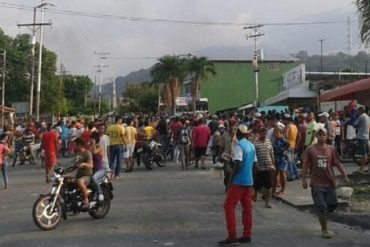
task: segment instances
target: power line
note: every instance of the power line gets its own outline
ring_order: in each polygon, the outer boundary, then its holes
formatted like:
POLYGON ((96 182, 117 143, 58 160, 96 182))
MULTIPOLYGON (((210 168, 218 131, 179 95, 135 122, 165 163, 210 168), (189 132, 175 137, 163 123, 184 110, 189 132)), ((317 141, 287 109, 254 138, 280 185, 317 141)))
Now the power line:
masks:
MULTIPOLYGON (((302 22, 276 22, 254 23, 223 22, 201 21, 182 20, 178 19, 154 18, 141 17, 127 16, 123 16, 110 14, 94 13, 90 12, 76 11, 61 9, 49 9, 45 8, 45 12, 52 14, 63 15, 80 16, 101 19, 123 20, 125 21, 148 22, 154 22, 176 24, 202 25, 207 26, 240 26, 253 25, 276 26, 295 26, 318 25, 337 24, 348 23, 348 20, 340 21, 324 21, 302 22)), ((32 10, 31 6, 17 4, 13 4, 5 2, 0 2, 0 8, 10 8, 22 10, 32 10)))

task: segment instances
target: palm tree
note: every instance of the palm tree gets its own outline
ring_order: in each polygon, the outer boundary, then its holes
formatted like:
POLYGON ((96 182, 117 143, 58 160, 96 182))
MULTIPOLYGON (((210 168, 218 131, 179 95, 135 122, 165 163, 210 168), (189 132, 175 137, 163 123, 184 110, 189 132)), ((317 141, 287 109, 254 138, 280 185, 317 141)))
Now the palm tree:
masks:
POLYGON ((209 61, 206 57, 198 57, 194 56, 187 60, 187 64, 186 69, 188 75, 191 79, 191 94, 193 107, 193 111, 195 114, 196 108, 196 100, 199 100, 200 85, 200 81, 203 81, 208 79, 208 74, 215 75, 216 73, 216 71, 215 71, 213 62, 209 61))
POLYGON ((363 43, 369 43, 370 39, 370 1, 368 0, 356 0, 355 3, 357 7, 359 13, 360 31, 360 36, 363 43))
POLYGON ((165 103, 169 106, 171 110, 171 114, 175 114, 175 103, 176 99, 180 94, 181 89, 180 84, 184 77, 184 59, 180 59, 179 56, 174 55, 172 56, 167 55, 159 58, 158 63, 155 64, 151 74, 153 78, 153 83, 163 83, 164 87, 162 92, 162 96, 165 103))

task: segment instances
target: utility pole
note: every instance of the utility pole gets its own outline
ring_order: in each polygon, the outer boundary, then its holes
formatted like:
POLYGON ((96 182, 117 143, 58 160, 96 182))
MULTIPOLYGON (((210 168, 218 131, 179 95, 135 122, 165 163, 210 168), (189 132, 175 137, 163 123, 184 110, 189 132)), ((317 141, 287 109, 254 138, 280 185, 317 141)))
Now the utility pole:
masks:
POLYGON ((66 71, 64 66, 61 62, 60 67, 60 75, 58 87, 58 121, 60 120, 61 114, 61 108, 62 94, 63 76, 65 75, 66 71))
POLYGON ((99 68, 98 71, 100 74, 99 88, 98 95, 99 99, 98 100, 98 111, 99 117, 101 114, 101 110, 102 92, 103 74, 103 68, 108 67, 108 65, 103 65, 103 60, 106 59, 107 59, 107 55, 111 54, 110 53, 104 52, 95 52, 95 54, 99 56, 100 60, 99 65, 95 67, 97 67, 99 68))
POLYGON ((262 51, 257 49, 257 43, 258 39, 264 35, 264 31, 260 31, 260 28, 264 27, 263 26, 263 25, 254 25, 252 26, 248 26, 243 28, 253 30, 253 34, 246 34, 246 39, 250 38, 254 39, 254 46, 253 65, 253 69, 255 81, 255 93, 254 106, 257 107, 259 106, 259 73, 258 58, 262 58, 262 51))
POLYGON ((112 86, 112 109, 115 109, 117 106, 116 91, 116 82, 114 78, 111 78, 112 86))
POLYGON ((51 22, 47 23, 43 23, 43 21, 40 23, 36 23, 36 14, 37 8, 42 8, 45 4, 46 3, 42 3, 42 4, 36 7, 34 7, 33 16, 33 23, 25 24, 17 24, 18 28, 23 27, 28 27, 31 29, 32 33, 32 38, 31 61, 32 65, 31 72, 30 92, 29 105, 29 115, 32 116, 33 114, 33 103, 34 91, 35 71, 35 53, 36 37, 36 33, 41 27, 46 26, 51 26, 52 24, 51 22))
POLYGON ((2 93, 1 107, 1 125, 4 131, 4 116, 5 98, 5 89, 6 71, 6 51, 4 48, 3 53, 3 63, 2 80, 2 85, 1 89, 2 93))
MULTIPOLYGON (((319 39, 320 45, 320 67, 321 81, 323 81, 323 43, 325 39, 319 39)), ((318 83, 317 86, 317 96, 318 94, 317 101, 317 107, 318 111, 322 110, 319 108, 321 108, 320 103, 320 83, 318 83)))

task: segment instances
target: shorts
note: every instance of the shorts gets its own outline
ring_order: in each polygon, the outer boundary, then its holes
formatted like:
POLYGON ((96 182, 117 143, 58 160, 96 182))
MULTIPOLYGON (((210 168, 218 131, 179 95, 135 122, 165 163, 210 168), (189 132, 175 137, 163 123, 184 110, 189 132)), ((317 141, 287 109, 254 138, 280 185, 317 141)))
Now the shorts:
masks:
POLYGON ((338 205, 338 203, 335 188, 331 187, 311 187, 311 193, 314 205, 314 207, 318 212, 323 213, 334 212, 338 205))
POLYGON ((359 154, 363 157, 369 156, 369 140, 365 139, 357 139, 358 148, 359 152, 359 154))
POLYGON ((86 186, 89 186, 91 182, 91 176, 84 176, 76 179, 81 180, 83 180, 84 181, 86 186))
POLYGON ((281 171, 283 172, 287 171, 287 169, 288 163, 286 159, 284 159, 276 161, 276 167, 277 171, 281 171))
POLYGON ((205 156, 206 154, 207 147, 195 147, 195 158, 200 158, 201 156, 205 156))
POLYGON ((135 147, 135 144, 128 144, 127 143, 126 148, 124 152, 124 158, 128 158, 133 156, 135 147))
POLYGON ((254 188, 255 190, 259 190, 263 188, 267 189, 271 189, 273 180, 274 170, 267 170, 265 171, 257 171, 254 176, 254 188))

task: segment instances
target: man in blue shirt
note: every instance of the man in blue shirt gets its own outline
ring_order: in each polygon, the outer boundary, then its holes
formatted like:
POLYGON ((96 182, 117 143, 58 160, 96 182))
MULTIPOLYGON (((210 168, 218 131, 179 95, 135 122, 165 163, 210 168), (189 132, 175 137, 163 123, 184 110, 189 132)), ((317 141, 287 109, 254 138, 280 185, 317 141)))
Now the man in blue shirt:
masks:
POLYGON ((234 150, 233 161, 234 159, 234 165, 230 173, 230 181, 227 190, 226 198, 224 204, 224 208, 227 231, 228 231, 228 236, 225 240, 218 242, 222 246, 234 246, 240 243, 246 243, 251 242, 252 216, 252 198, 253 176, 253 166, 256 159, 256 154, 254 145, 246 139, 249 133, 248 128, 244 125, 239 125, 237 129, 236 136, 238 140, 234 150), (243 234, 241 238, 237 238, 236 227, 235 209, 237 204, 240 201, 242 209, 243 234))

